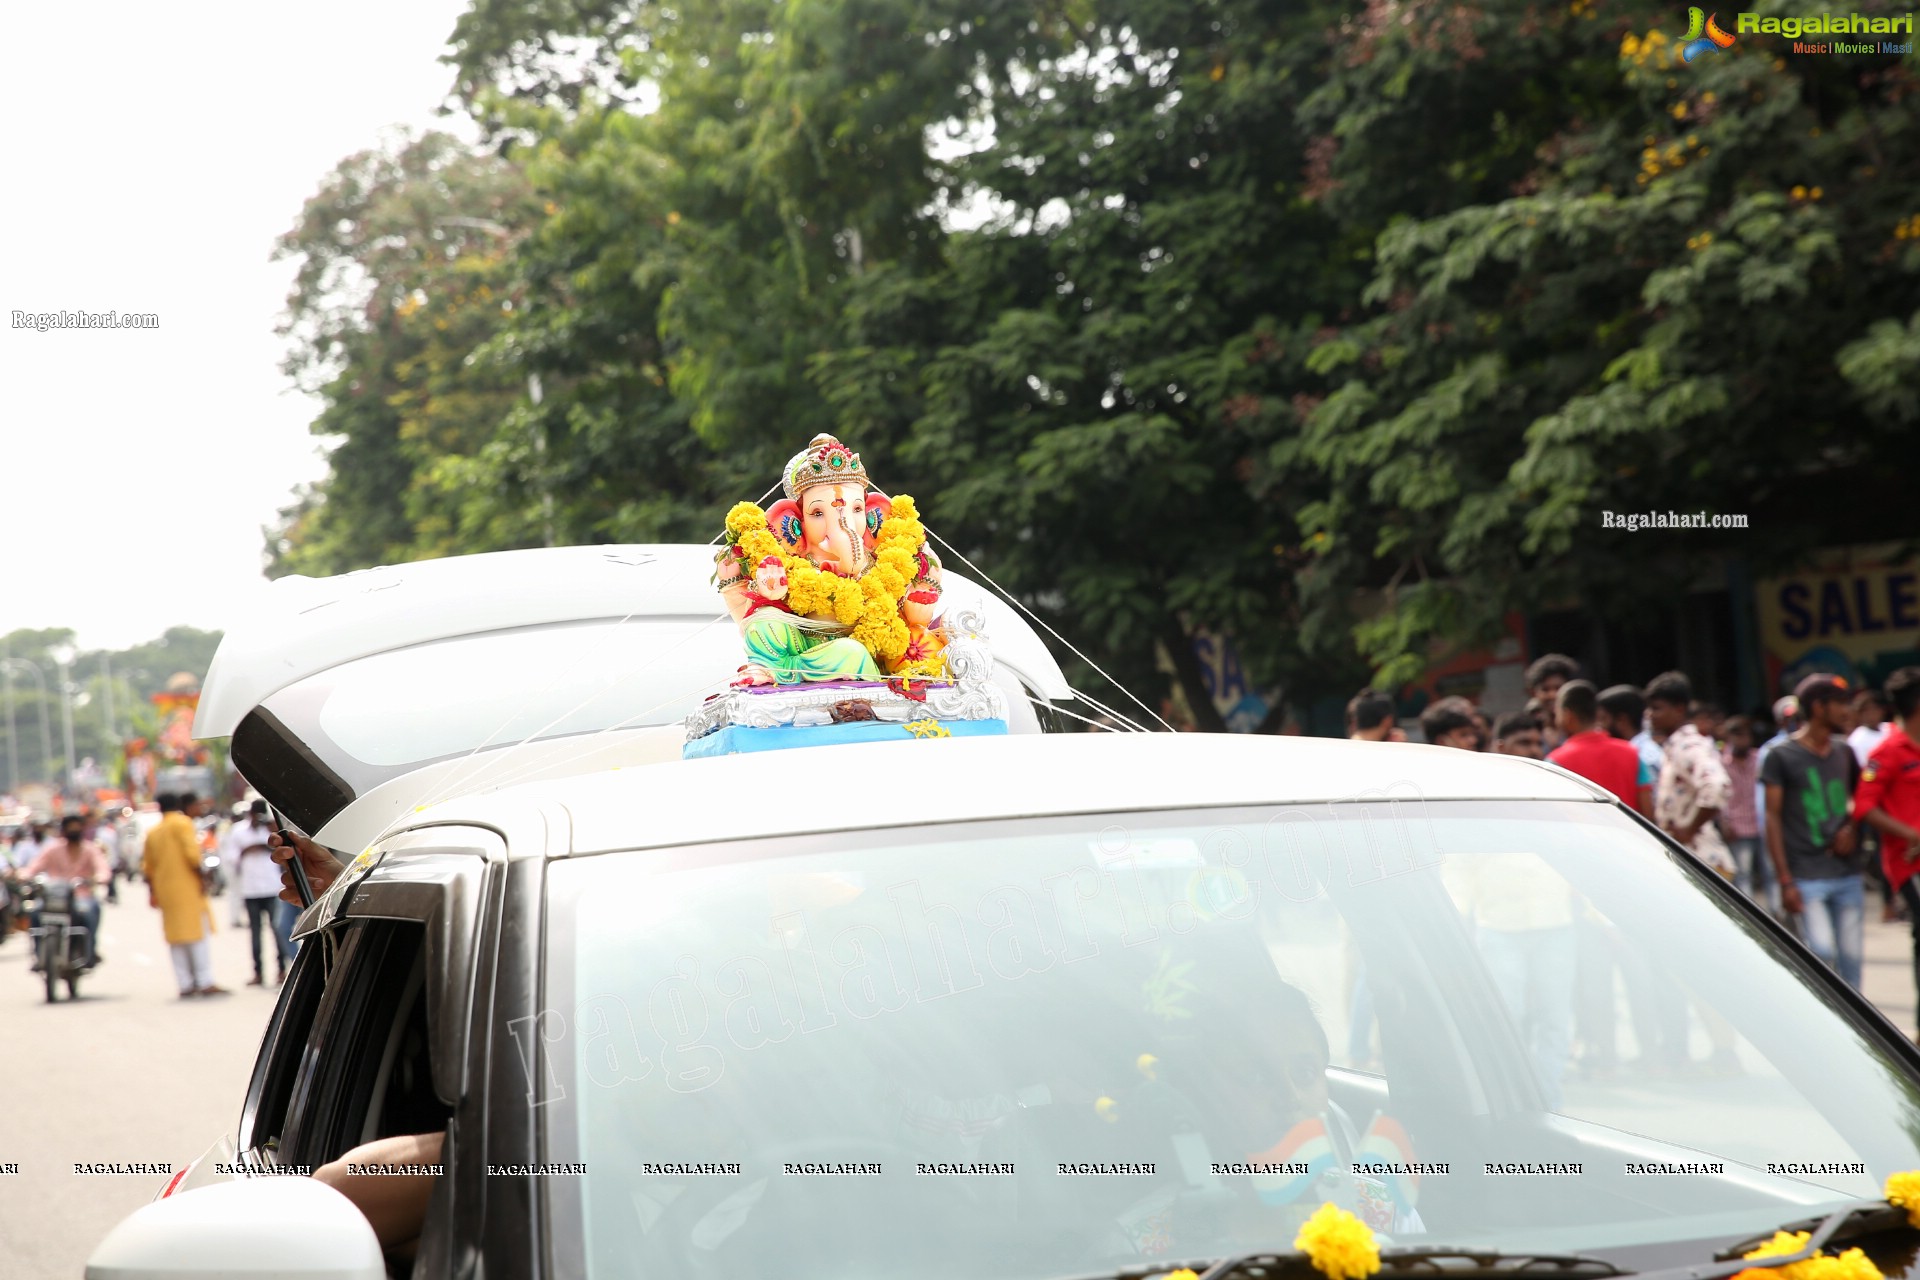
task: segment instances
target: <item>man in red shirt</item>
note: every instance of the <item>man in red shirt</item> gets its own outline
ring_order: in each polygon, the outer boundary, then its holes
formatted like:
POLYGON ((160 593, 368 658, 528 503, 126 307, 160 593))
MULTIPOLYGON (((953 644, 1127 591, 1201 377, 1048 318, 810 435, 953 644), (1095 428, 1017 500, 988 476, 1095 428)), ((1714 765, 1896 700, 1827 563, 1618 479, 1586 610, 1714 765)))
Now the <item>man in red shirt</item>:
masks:
POLYGON ((1881 833, 1881 866, 1890 885, 1906 903, 1913 935, 1916 989, 1920 991, 1920 885, 1914 878, 1920 871, 1920 744, 1920 666, 1896 670, 1885 685, 1894 718, 1880 743, 1870 752, 1854 797, 1854 816, 1881 833))
MULTIPOLYGON (((1616 967, 1622 970, 1627 980, 1635 1032, 1647 1062, 1662 1057, 1661 1044, 1675 1045, 1684 1041, 1685 1006, 1649 990, 1649 979, 1633 964, 1609 923, 1589 909, 1577 913, 1576 1014, 1581 1070, 1592 1078, 1609 1078, 1618 1066, 1616 1015, 1613 997, 1616 967), (1665 1025, 1654 1022, 1660 1013, 1667 1015, 1665 1025)), ((1560 685, 1553 700, 1555 720, 1563 739, 1545 758, 1611 792, 1625 804, 1651 819, 1654 774, 1633 744, 1599 727, 1599 696, 1595 685, 1583 679, 1569 679, 1560 685)))
POLYGON ((1608 790, 1630 807, 1651 819, 1653 813, 1652 790, 1654 781, 1633 744, 1612 736, 1598 728, 1598 695, 1594 685, 1586 680, 1568 680, 1557 692, 1557 721, 1565 740, 1546 757, 1552 762, 1608 790))

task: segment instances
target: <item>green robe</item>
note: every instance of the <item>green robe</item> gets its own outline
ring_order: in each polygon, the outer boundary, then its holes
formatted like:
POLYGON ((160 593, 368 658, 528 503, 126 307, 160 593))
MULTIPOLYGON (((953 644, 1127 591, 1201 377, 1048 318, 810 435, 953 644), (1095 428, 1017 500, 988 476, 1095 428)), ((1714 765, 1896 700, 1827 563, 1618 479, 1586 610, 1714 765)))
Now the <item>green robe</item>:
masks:
POLYGON ((745 619, 744 639, 750 661, 766 668, 780 685, 847 679, 882 680, 884 675, 865 646, 849 636, 832 637, 810 633, 794 622, 792 613, 763 607, 745 619))

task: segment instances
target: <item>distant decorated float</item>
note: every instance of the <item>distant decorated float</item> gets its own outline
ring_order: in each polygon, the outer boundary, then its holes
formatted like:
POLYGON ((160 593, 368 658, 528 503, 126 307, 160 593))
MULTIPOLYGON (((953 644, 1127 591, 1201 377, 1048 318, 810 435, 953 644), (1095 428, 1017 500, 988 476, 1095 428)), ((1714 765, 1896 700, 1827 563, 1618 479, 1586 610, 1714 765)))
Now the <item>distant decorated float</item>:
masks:
POLYGON ((709 700, 687 720, 687 758, 835 742, 1006 734, 1006 697, 991 680, 992 663, 979 613, 944 613, 939 565, 912 497, 875 491, 859 455, 832 436, 822 434, 787 462, 780 481, 783 497, 766 508, 742 501, 728 513, 723 545, 716 559, 715 584, 740 630, 746 657, 732 686, 709 700))

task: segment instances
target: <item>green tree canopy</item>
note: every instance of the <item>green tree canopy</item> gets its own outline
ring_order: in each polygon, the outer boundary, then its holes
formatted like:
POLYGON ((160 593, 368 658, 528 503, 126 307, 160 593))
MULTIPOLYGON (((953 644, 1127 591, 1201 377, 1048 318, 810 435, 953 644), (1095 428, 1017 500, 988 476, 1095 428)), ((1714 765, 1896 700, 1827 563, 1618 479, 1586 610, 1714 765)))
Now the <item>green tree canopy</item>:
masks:
POLYGON ((1821 540, 1838 512, 1806 498, 1808 476, 1839 476, 1869 496, 1881 471, 1913 472, 1920 331, 1920 203, 1914 79, 1904 56, 1802 57, 1766 35, 1681 63, 1675 14, 1642 3, 1373 0, 1361 8, 1248 0, 1072 0, 1044 5, 733 0, 685 9, 481 0, 461 20, 449 60, 492 149, 472 156, 436 138, 343 164, 287 244, 307 257, 294 310, 298 372, 323 373, 334 473, 284 530, 280 564, 320 571, 418 555, 568 540, 705 539, 729 501, 758 495, 787 455, 824 429, 859 448, 884 486, 918 493, 931 527, 1131 684, 1152 684, 1156 643, 1179 657, 1192 625, 1234 634, 1256 680, 1322 689, 1401 680, 1425 665, 1436 637, 1471 641, 1507 611, 1579 599, 1604 612, 1686 578, 1705 556, 1734 547, 1764 567, 1821 540), (1601 511, 1769 512, 1748 534, 1636 543, 1600 528, 1601 511), (442 223, 489 200, 509 233, 445 251, 442 223), (381 287, 344 308, 327 272, 350 267, 381 287), (449 303, 483 284, 514 306, 466 315, 449 303))

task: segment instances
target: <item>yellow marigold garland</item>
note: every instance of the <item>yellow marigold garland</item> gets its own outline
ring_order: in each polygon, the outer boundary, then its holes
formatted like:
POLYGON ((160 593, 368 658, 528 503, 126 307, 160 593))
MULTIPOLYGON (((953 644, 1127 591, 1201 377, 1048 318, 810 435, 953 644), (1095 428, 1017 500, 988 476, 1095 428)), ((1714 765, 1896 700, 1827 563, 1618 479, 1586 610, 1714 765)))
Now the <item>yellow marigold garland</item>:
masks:
POLYGON ((1890 1175, 1887 1180, 1884 1191, 1885 1199, 1894 1206, 1906 1209, 1910 1226, 1920 1229, 1920 1171, 1909 1171, 1890 1175))
POLYGON ((901 663, 910 641, 909 629, 899 610, 917 571, 917 554, 926 537, 912 497, 901 495, 892 499, 891 511, 877 533, 874 564, 857 580, 820 570, 803 557, 786 555, 769 529, 764 510, 755 503, 741 502, 730 509, 725 523, 729 542, 743 552, 747 573, 769 555, 779 558, 787 570, 788 585, 787 605, 800 615, 830 615, 892 673, 936 679, 945 669, 940 658, 901 663))
MULTIPOLYGON (((1822 1252, 1800 1262, 1769 1268, 1750 1268, 1737 1273, 1731 1280, 1883 1280, 1882 1273, 1860 1248, 1854 1247, 1834 1256, 1822 1252)), ((1810 1233, 1779 1231, 1770 1240, 1743 1255, 1748 1261, 1790 1255, 1803 1249, 1810 1238, 1810 1233)))
POLYGON ((1379 1251, 1371 1231, 1357 1216, 1329 1202, 1324 1202, 1302 1226, 1294 1242, 1294 1247, 1303 1251, 1314 1268, 1331 1280, 1360 1280, 1381 1271, 1379 1251))

